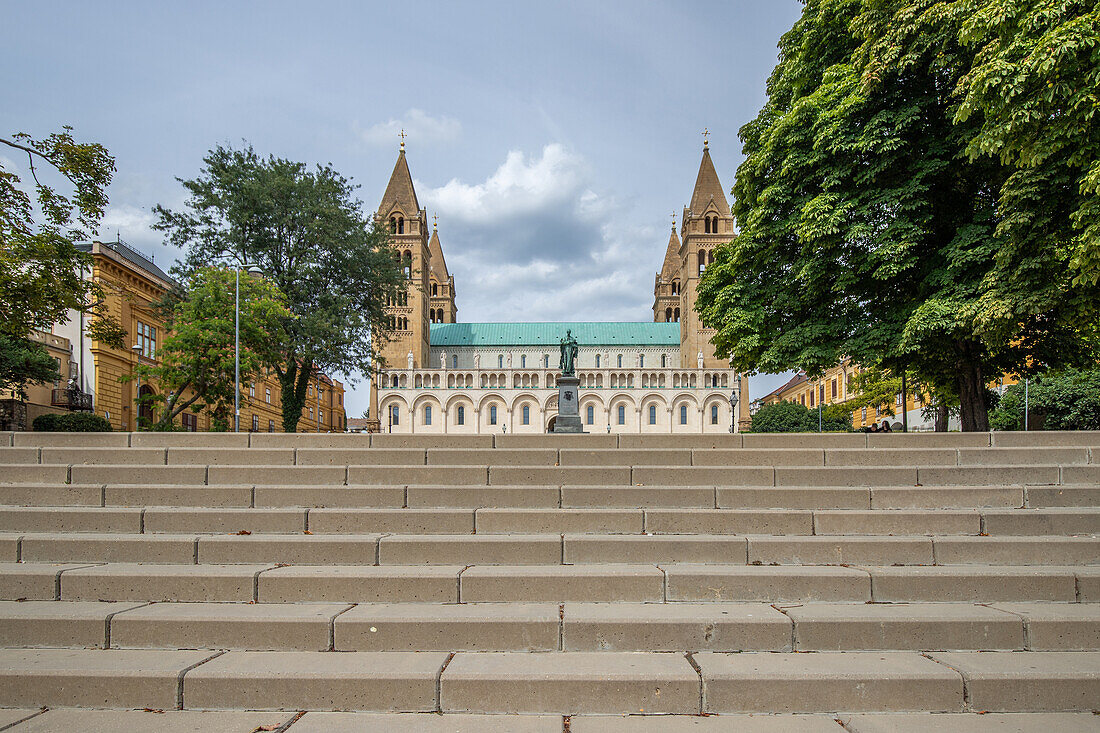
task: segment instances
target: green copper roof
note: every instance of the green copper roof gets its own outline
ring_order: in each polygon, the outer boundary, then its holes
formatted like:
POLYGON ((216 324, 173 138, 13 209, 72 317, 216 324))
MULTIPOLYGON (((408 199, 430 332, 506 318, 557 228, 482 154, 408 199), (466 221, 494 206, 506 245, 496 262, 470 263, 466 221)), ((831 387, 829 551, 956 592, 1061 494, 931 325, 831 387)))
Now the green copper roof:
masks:
POLYGON ((571 330, 579 345, 584 346, 626 345, 635 346, 680 346, 680 323, 634 322, 558 322, 554 323, 459 323, 430 325, 430 346, 536 346, 547 345, 557 347, 567 330, 571 330))

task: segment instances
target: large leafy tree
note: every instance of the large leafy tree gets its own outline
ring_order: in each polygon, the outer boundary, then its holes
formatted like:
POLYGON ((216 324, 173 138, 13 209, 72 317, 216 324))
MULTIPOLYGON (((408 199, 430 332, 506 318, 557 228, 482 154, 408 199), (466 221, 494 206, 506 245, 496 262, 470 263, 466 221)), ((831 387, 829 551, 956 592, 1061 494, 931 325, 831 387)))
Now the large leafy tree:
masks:
POLYGON ((0 143, 17 159, 25 160, 30 179, 25 182, 15 170, 0 169, 0 360, 0 389, 11 389, 22 393, 28 383, 58 380, 53 360, 42 345, 28 338, 31 330, 49 331, 54 324, 67 322, 70 310, 92 315, 88 330, 91 336, 110 346, 123 347, 124 332, 117 322, 107 317, 102 308, 103 293, 97 284, 84 277, 84 269, 91 267, 91 257, 76 248, 75 243, 94 233, 107 205, 106 189, 115 170, 114 161, 102 144, 76 142, 69 126, 40 140, 22 132, 0 139, 0 143))
POLYGON ((209 152, 198 177, 180 181, 189 194, 184 210, 174 211, 157 206, 158 225, 172 243, 187 249, 183 272, 225 258, 258 266, 283 295, 292 317, 287 319, 279 357, 269 364, 281 382, 283 429, 293 433, 301 416, 310 377, 319 369, 353 376, 371 371, 386 337, 385 303, 407 285, 399 265, 392 256, 388 232, 361 212, 361 203, 352 196, 356 187, 327 164, 311 170, 303 164, 271 156, 263 159, 250 146, 240 150, 220 145, 209 152))
POLYGON ((740 236, 719 252, 701 282, 697 307, 705 323, 717 329, 715 345, 741 369, 777 372, 797 366, 816 373, 846 357, 864 365, 878 365, 893 372, 910 371, 933 392, 959 402, 963 430, 988 429, 987 381, 1004 372, 1023 372, 1036 362, 1064 363, 1085 358, 1082 332, 1091 330, 1100 292, 1070 267, 1074 249, 1063 239, 1050 237, 1012 243, 1004 236, 998 195, 1014 171, 997 158, 966 155, 981 120, 958 120, 956 89, 974 65, 975 51, 959 39, 962 25, 978 1, 888 0, 808 0, 801 18, 780 42, 781 58, 768 83, 769 100, 756 119, 740 130, 747 159, 738 169, 734 193, 740 236))
MULTIPOLYGON (((219 425, 230 425, 236 391, 235 372, 235 271, 225 267, 206 267, 193 271, 183 292, 171 295, 162 306, 167 316, 167 330, 157 352, 159 364, 139 364, 127 380, 139 377, 147 381, 155 381, 161 391, 155 396, 143 398, 156 412, 155 422, 147 427, 156 430, 172 430, 177 417, 187 410, 208 412, 219 425)), ((285 325, 294 319, 283 304, 284 297, 268 280, 245 275, 240 278, 240 373, 242 382, 251 381, 263 371, 265 365, 279 357, 278 347, 285 341, 285 325)))

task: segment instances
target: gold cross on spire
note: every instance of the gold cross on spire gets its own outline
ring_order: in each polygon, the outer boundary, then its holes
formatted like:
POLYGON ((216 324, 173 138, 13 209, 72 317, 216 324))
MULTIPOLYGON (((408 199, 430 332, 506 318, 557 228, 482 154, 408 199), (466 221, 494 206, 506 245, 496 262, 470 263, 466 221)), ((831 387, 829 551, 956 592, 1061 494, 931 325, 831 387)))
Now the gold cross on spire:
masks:
POLYGON ((676 224, 676 214, 674 211, 670 216, 672 220, 672 229, 675 230, 676 224))
POLYGON ((704 148, 707 149, 708 145, 709 130, 706 127, 702 133, 704 140, 704 148))
POLYGON ((436 229, 438 224, 438 215, 434 213, 433 218, 433 229, 436 229))
POLYGON ((402 128, 399 133, 399 137, 401 138, 400 149, 403 150, 405 149, 405 144, 406 132, 402 128))

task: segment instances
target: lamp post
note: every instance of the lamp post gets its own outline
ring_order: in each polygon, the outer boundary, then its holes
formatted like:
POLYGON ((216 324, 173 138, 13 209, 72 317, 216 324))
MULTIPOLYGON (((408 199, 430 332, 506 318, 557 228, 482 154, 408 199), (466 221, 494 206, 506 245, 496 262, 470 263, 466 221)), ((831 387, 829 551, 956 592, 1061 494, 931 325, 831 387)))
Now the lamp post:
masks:
POLYGON ((739 390, 736 389, 731 392, 729 400, 731 408, 731 418, 730 433, 735 433, 735 427, 737 419, 737 407, 739 399, 739 390))
MULTIPOLYGON (((137 385, 135 395, 135 406, 134 421, 135 431, 140 431, 140 403, 141 375, 139 371, 137 374, 137 385)), ((143 347, 138 343, 134 343, 131 348, 135 356, 135 366, 140 365, 140 355, 143 347)))
POLYGON ((240 273, 241 269, 246 269, 250 275, 257 276, 262 275, 262 270, 259 266, 246 264, 238 260, 238 265, 235 269, 235 386, 234 409, 234 432, 239 432, 239 424, 240 416, 239 412, 240 398, 239 329, 240 316, 239 309, 239 297, 240 273))

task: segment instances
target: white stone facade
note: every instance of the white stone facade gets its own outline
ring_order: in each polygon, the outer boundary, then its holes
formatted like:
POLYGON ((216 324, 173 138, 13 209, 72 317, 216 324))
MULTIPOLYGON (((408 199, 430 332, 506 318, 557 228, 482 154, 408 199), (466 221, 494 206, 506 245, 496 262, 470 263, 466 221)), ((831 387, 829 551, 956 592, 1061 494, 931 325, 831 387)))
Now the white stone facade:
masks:
MULTIPOLYGON (((379 379, 378 396, 382 432, 427 434, 546 433, 557 414, 557 370, 542 368, 486 368, 486 355, 495 359, 497 353, 486 348, 470 349, 481 353, 481 369, 460 368, 387 370, 379 379)), ((723 369, 636 368, 636 358, 639 351, 660 357, 661 349, 634 348, 635 368, 610 369, 578 368, 577 375, 580 380, 580 418, 587 433, 726 433, 732 429, 730 394, 741 395, 741 383, 735 370, 723 369)), ((539 356, 541 352, 531 349, 524 351, 510 350, 514 367, 521 362, 517 355, 539 356)), ((618 351, 599 350, 602 363, 609 352, 617 364, 618 351)), ((589 349, 589 362, 594 363, 596 349, 589 349)), ((665 349, 669 361, 676 352, 665 349)))

